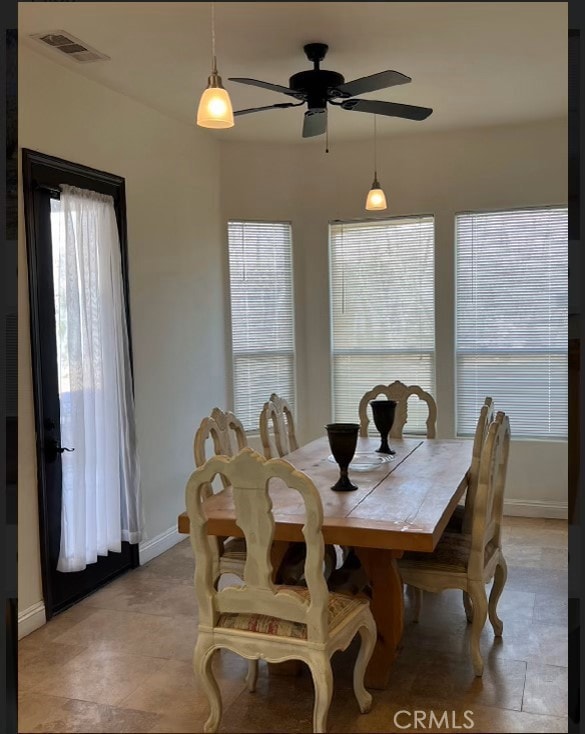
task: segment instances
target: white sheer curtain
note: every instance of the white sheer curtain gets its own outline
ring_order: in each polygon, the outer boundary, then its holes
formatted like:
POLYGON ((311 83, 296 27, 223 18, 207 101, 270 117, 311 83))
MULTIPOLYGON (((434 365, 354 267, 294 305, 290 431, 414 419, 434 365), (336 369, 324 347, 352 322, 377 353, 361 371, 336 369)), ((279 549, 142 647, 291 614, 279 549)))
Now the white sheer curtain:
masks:
POLYGON ((62 514, 60 555, 57 568, 63 572, 79 571, 111 551, 120 553, 122 539, 135 544, 141 540, 142 518, 139 471, 136 447, 134 410, 119 240, 112 197, 62 185, 60 200, 51 200, 51 214, 60 407, 61 444, 76 450, 62 454, 62 514))

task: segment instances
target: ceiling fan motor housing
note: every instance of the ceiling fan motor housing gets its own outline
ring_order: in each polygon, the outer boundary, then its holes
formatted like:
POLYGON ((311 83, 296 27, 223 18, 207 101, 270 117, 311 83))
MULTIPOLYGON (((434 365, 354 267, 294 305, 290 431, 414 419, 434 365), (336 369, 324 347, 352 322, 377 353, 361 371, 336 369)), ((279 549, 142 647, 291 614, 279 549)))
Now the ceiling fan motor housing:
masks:
POLYGON ((299 92, 299 98, 306 98, 309 109, 325 108, 327 100, 333 97, 338 97, 345 96, 340 93, 331 95, 330 90, 334 89, 345 82, 343 75, 332 71, 316 69, 295 73, 289 80, 289 87, 296 92, 299 92))

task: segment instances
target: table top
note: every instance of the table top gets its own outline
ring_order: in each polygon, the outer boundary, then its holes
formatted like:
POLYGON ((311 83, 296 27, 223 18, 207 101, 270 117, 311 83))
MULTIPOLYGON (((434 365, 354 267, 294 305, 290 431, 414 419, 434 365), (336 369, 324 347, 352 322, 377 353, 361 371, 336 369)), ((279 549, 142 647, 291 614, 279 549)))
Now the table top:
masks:
MULTIPOLYGON (((351 481, 359 486, 356 491, 335 492, 330 489, 340 475, 338 465, 329 460, 330 450, 327 437, 322 437, 283 457, 296 468, 308 474, 320 493, 324 511, 323 534, 326 543, 385 549, 433 551, 453 511, 467 486, 467 471, 470 467, 472 446, 470 440, 392 439, 391 446, 397 453, 393 460, 366 471, 349 471, 351 481)), ((304 505, 299 493, 275 482, 270 488, 275 522, 274 540, 303 541, 304 505)), ((205 501, 209 533, 224 536, 241 536, 242 532, 236 524, 231 489, 227 488, 205 501)), ((380 438, 359 438, 356 453, 367 452, 374 458, 380 438)), ((189 533, 189 518, 185 512, 179 516, 179 533, 189 533)))

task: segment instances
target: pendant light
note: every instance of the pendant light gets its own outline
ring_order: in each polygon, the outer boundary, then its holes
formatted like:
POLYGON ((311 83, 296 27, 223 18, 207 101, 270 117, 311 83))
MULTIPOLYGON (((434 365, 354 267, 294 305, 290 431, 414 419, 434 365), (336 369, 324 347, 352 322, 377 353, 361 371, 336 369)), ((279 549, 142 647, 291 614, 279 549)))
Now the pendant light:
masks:
POLYGON ((386 196, 379 183, 377 176, 377 140, 376 119, 376 115, 374 115, 374 179, 366 200, 365 209, 369 211, 381 211, 387 208, 386 196))
POLYGON ((205 128, 218 129, 234 127, 233 109, 228 92, 224 89, 221 78, 218 74, 215 51, 215 3, 211 2, 212 64, 211 74, 208 78, 208 84, 201 97, 197 113, 197 125, 205 128))

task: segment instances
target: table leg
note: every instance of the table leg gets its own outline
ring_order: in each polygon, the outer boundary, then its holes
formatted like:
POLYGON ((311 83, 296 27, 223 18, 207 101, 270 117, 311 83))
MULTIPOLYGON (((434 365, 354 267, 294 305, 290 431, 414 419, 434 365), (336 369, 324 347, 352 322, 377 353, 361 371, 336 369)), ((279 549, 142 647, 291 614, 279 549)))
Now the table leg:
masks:
POLYGON ((370 607, 377 626, 377 642, 370 662, 366 672, 365 685, 370 688, 382 690, 388 685, 392 663, 397 656, 403 631, 404 604, 403 597, 403 586, 396 560, 402 556, 402 551, 397 551, 356 547, 355 550, 369 579, 372 590, 372 597, 370 607))
POLYGON ((276 583, 281 564, 288 549, 291 544, 289 541, 276 540, 272 542, 271 553, 271 562, 273 574, 272 581, 276 583))

